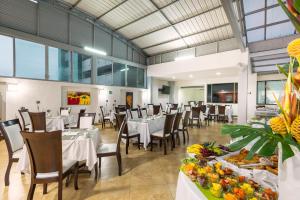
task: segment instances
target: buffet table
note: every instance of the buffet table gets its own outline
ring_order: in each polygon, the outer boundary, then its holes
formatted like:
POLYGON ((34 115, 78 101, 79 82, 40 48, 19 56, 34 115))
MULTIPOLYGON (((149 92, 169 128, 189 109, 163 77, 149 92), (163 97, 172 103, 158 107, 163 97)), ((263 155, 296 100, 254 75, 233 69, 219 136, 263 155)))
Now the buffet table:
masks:
MULTIPOLYGON (((101 140, 98 128, 96 128, 91 130, 73 129, 70 132, 68 131, 62 133, 62 154, 63 159, 73 160, 80 161, 86 161, 86 164, 89 170, 92 170, 94 166, 97 162, 97 149, 99 145, 101 140)), ((30 161, 27 149, 25 145, 24 145, 19 161, 19 167, 21 172, 30 173, 30 161)))

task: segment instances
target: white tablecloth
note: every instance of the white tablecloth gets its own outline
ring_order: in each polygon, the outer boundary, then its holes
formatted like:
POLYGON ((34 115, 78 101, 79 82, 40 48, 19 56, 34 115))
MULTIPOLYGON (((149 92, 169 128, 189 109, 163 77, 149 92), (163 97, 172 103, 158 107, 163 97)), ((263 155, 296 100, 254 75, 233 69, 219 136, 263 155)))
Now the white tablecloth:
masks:
POLYGON ((207 199, 197 187, 183 172, 179 172, 178 180, 177 183, 176 196, 175 200, 207 200, 207 199))
POLYGON ((64 118, 60 116, 56 116, 58 117, 47 117, 46 120, 46 127, 47 131, 51 131, 60 130, 64 131, 64 118))
MULTIPOLYGON (((101 140, 98 128, 94 128, 96 129, 88 130, 72 129, 72 132, 63 132, 62 141, 62 147, 63 159, 81 161, 86 161, 86 164, 89 170, 92 170, 94 166, 97 162, 97 149, 99 145, 101 140)), ((24 146, 19 161, 19 166, 21 172, 30 173, 30 162, 28 153, 25 144, 24 146)))
POLYGON ((129 133, 132 132, 136 132, 140 133, 140 139, 144 146, 145 150, 150 142, 150 134, 161 130, 164 128, 165 119, 166 118, 162 116, 162 117, 153 118, 141 119, 132 120, 128 120, 128 129, 129 133))

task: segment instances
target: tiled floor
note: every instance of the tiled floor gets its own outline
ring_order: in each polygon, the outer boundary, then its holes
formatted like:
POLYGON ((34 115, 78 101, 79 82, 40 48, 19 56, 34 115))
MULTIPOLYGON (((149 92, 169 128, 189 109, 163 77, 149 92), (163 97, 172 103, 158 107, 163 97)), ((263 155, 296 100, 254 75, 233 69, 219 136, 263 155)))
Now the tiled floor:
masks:
MULTIPOLYGON (((178 168, 180 164, 180 160, 184 158, 186 145, 177 146, 172 152, 168 148, 168 155, 163 155, 163 151, 159 147, 155 147, 153 152, 142 149, 138 150, 136 146, 130 145, 129 155, 125 155, 124 144, 122 144, 123 175, 118 177, 117 163, 115 157, 102 159, 101 179, 95 182, 93 177, 86 174, 80 174, 79 179, 79 190, 75 191, 71 185, 63 188, 63 199, 68 199, 73 200, 82 199, 121 200, 170 200, 175 199, 176 186, 177 182, 178 168)), ((4 178, 7 162, 7 153, 4 141, 0 141, 0 199, 4 199, 17 200, 26 199, 30 182, 30 175, 21 175, 16 164, 13 165, 10 177, 10 187, 4 187, 4 178)), ((222 144, 228 142, 229 138, 220 135, 220 130, 221 124, 213 123, 210 127, 191 128, 189 144, 210 141, 215 141, 222 144)), ((57 184, 50 184, 48 188, 48 195, 42 195, 42 185, 36 187, 34 199, 40 200, 57 199, 57 184)), ((116 138, 116 132, 112 128, 107 128, 101 131, 103 142, 114 142, 116 138)))

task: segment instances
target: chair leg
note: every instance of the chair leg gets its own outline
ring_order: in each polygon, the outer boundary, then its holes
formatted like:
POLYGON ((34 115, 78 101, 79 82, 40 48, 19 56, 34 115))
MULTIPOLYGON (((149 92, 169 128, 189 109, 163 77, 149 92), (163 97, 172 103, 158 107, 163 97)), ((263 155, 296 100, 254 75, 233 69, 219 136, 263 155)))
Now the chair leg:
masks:
POLYGON ((95 169, 95 178, 94 178, 96 182, 98 178, 98 169, 97 162, 94 167, 95 169))
POLYGON ((138 135, 138 148, 140 151, 140 135, 138 135))
POLYGON ((126 138, 126 154, 128 154, 129 142, 129 138, 126 138))
POLYGON ((150 138, 150 150, 153 151, 153 143, 151 135, 150 138))
POLYGON ((10 160, 9 160, 6 171, 5 176, 5 186, 9 186, 9 177, 12 165, 12 161, 10 160))
POLYGON ((178 145, 180 145, 180 141, 179 132, 176 132, 176 136, 178 145))
POLYGON ((27 200, 32 200, 34 195, 35 187, 36 189, 36 184, 31 183, 28 195, 27 200))
MULTIPOLYGON (((167 143, 166 139, 163 139, 164 145, 164 155, 168 154, 167 153, 167 143)), ((172 143, 172 145, 173 145, 173 144, 172 143)))
POLYGON ((117 159, 119 170, 119 176, 123 175, 122 174, 122 164, 121 155, 119 152, 117 155, 117 159))
POLYGON ((187 134, 187 145, 189 141, 189 135, 188 128, 185 129, 187 130, 185 130, 187 134))
POLYGON ((43 185, 43 194, 47 194, 47 183, 46 183, 44 184, 43 185))
POLYGON ((185 136, 185 132, 183 128, 182 132, 183 136, 183 143, 184 145, 186 141, 185 136))
POLYGON ((101 157, 99 157, 99 175, 101 178, 101 157))
POLYGON ((62 180, 59 180, 58 185, 58 200, 62 200, 62 188, 63 190, 62 186, 63 186, 62 180))
POLYGON ((74 173, 74 189, 77 190, 78 190, 78 173, 79 163, 77 162, 75 166, 74 173))

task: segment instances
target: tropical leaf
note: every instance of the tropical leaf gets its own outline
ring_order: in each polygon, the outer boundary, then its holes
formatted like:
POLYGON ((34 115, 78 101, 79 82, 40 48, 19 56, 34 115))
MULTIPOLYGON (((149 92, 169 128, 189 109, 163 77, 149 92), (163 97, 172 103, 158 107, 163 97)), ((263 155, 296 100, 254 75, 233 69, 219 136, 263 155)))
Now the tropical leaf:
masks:
POLYGON ((252 134, 244 138, 233 143, 228 146, 229 147, 231 151, 235 151, 239 150, 247 145, 257 137, 258 137, 258 134, 254 132, 252 134))
POLYGON ((265 142, 266 144, 267 138, 268 140, 268 136, 261 136, 263 137, 259 137, 261 138, 253 145, 248 154, 246 157, 247 160, 251 160, 256 152, 262 147, 265 142))
POLYGON ((296 17, 291 13, 290 12, 285 5, 282 0, 278 0, 279 5, 281 6, 284 11, 290 19, 294 26, 297 31, 300 32, 300 25, 296 17))
POLYGON ((283 162, 287 159, 295 155, 294 154, 294 153, 289 144, 285 143, 286 142, 281 142, 282 146, 282 162, 283 162))
POLYGON ((296 9, 299 14, 300 12, 300 1, 298 0, 299 1, 295 0, 293 4, 293 5, 295 9, 295 11, 296 9))
POLYGON ((269 140, 267 140, 267 141, 261 148, 258 153, 259 155, 264 156, 272 156, 274 154, 275 150, 276 149, 278 145, 278 141, 277 141, 273 139, 269 140))

